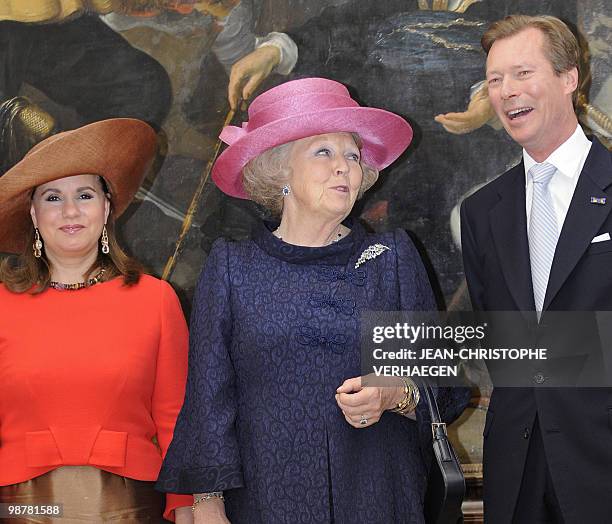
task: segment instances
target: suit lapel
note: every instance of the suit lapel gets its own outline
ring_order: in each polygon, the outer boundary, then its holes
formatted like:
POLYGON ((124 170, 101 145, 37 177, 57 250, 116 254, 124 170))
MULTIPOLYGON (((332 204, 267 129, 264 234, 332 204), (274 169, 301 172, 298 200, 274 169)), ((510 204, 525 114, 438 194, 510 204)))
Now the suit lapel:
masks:
POLYGON ((523 161, 515 167, 506 175, 505 184, 499 188, 500 201, 491 209, 489 218, 495 246, 507 285, 520 311, 527 311, 535 309, 530 267, 525 208, 525 186, 523 161))
POLYGON ((556 248, 543 307, 546 310, 588 247, 612 209, 612 191, 609 187, 612 183, 612 165, 609 153, 595 138, 580 176, 564 222, 556 248), (589 201, 593 197, 607 197, 606 205, 593 204, 589 201))

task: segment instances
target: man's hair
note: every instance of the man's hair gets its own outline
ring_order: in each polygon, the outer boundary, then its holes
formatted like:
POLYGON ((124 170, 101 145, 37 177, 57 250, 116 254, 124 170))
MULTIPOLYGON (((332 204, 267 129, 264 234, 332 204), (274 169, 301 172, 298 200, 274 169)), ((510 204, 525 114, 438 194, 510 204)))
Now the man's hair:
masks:
MULTIPOLYGON (((536 16, 518 15, 510 15, 501 20, 492 23, 482 37, 481 44, 487 55, 495 41, 513 36, 526 29, 533 28, 540 30, 545 38, 544 51, 557 76, 574 68, 579 72, 578 85, 580 85, 581 74, 580 59, 580 47, 577 39, 565 23, 556 17, 545 15, 536 16)), ((574 106, 578 97, 578 88, 573 93, 574 106)))

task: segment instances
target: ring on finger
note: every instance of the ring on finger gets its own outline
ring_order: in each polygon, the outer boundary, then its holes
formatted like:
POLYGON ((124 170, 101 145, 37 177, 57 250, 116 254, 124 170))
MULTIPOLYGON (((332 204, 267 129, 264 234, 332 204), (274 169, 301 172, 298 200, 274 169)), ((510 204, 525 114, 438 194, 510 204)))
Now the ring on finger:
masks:
POLYGON ((368 424, 368 420, 366 416, 363 414, 362 413, 359 423, 360 425, 364 426, 368 424))

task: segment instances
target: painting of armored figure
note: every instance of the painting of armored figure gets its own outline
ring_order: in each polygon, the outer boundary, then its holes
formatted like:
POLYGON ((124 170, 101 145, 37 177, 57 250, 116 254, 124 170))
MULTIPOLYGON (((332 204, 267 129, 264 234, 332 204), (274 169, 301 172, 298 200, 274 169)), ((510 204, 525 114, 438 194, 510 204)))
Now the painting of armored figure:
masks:
MULTIPOLYGON (((380 177, 353 211, 374 232, 402 228, 412 232, 425 259, 440 309, 463 310, 470 308, 463 272, 457 208, 463 197, 518 163, 522 151, 499 127, 488 102, 484 77, 485 56, 479 38, 491 22, 512 13, 554 15, 568 22, 584 46, 584 75, 577 109, 583 126, 609 146, 612 142, 612 45, 610 13, 607 0, 386 0, 379 2, 352 0, 32 0, 0 3, 0 175, 17 162, 34 144, 54 133, 108 117, 134 117, 147 121, 157 132, 159 148, 154 166, 120 224, 126 246, 156 275, 169 280, 177 290, 187 313, 199 271, 216 237, 243 239, 266 213, 250 201, 231 198, 220 192, 210 180, 211 165, 224 147, 218 136, 225 124, 239 125, 247 119, 248 102, 261 90, 297 77, 322 76, 344 83, 359 103, 387 109, 407 118, 416 136, 408 151, 380 177)), ((454 434, 463 462, 478 465, 482 452, 481 433, 487 399, 486 381, 469 414, 477 420, 454 434)))
MULTIPOLYGON (((4 172, 17 162, 33 145, 51 134, 105 118, 120 117, 141 118, 158 131, 159 153, 154 167, 124 222, 126 241, 153 273, 161 274, 166 260, 172 253, 203 171, 213 154, 217 136, 227 114, 249 98, 268 76, 289 74, 297 60, 297 48, 291 39, 281 32, 254 33, 257 13, 252 2, 233 0, 214 1, 70 0, 38 0, 25 2, 9 2, 0 4, 0 32, 2 72, 0 79, 0 173, 4 172)), ((195 277, 201 258, 182 280, 188 289, 195 277)))
MULTIPOLYGON (((566 20, 579 35, 591 58, 584 61, 591 68, 582 85, 582 123, 605 140, 612 108, 603 99, 609 98, 610 52, 610 28, 604 2, 578 2, 506 0, 502 2, 482 0, 477 2, 425 2, 388 1, 375 6, 353 1, 326 8, 299 28, 287 30, 300 48, 300 58, 293 75, 326 74, 347 84, 365 104, 384 107, 404 115, 413 125, 416 138, 407 154, 383 175, 361 204, 361 217, 374 229, 406 228, 416 234, 430 263, 431 273, 437 283, 440 307, 453 310, 470 309, 462 266, 457 206, 463 196, 505 171, 520 160, 521 150, 496 123, 488 103, 480 125, 473 125, 470 134, 458 134, 449 129, 435 116, 453 111, 462 113, 471 101, 482 102, 485 56, 479 40, 490 23, 511 13, 550 14, 566 20)), ((471 409, 464 416, 473 419, 457 429, 462 461, 474 464, 472 471, 478 477, 482 446, 482 429, 490 388, 484 373, 474 378, 481 387, 471 409)))
POLYGON ((48 134, 112 116, 140 117, 157 128, 160 145, 158 159, 130 212, 122 219, 126 241, 154 273, 172 280, 183 292, 187 307, 197 272, 216 236, 244 238, 261 212, 253 204, 223 196, 209 180, 210 165, 222 146, 217 137, 224 123, 246 120, 245 105, 258 89, 303 76, 323 76, 342 81, 363 103, 388 108, 410 119, 417 136, 409 152, 379 182, 360 204, 359 213, 375 229, 402 227, 411 230, 420 239, 438 289, 440 307, 467 307, 456 227, 454 233, 449 224, 452 211, 462 195, 515 162, 520 152, 496 127, 482 89, 484 57, 478 41, 488 23, 512 12, 553 14, 571 22, 591 45, 592 74, 589 85, 593 99, 582 119, 602 136, 609 125, 609 33, 603 0, 580 2, 505 0, 388 0, 377 4, 355 0, 278 1, 224 0, 34 0, 0 7, 0 57, 4 73, 0 79, 2 171, 14 164, 32 145, 48 134), (434 118, 453 112, 470 117, 470 124, 443 125, 434 118), (475 117, 466 109, 470 104, 478 109, 475 117), (469 129, 471 135, 455 135, 469 129))

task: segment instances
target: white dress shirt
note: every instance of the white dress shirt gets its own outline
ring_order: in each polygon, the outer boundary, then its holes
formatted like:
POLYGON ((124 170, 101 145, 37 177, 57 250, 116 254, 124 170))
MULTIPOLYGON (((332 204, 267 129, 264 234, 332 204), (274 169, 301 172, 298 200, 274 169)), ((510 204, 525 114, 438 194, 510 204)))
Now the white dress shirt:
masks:
MULTIPOLYGON (((586 137, 581 127, 577 124, 576 131, 544 161, 554 165, 557 170, 554 174, 548 185, 553 201, 558 230, 560 234, 566 216, 581 172, 591 147, 591 143, 586 137)), ((523 156, 525 172, 527 230, 529 230, 530 219, 533 195, 533 180, 528 176, 529 170, 537 163, 523 148, 523 156)))

